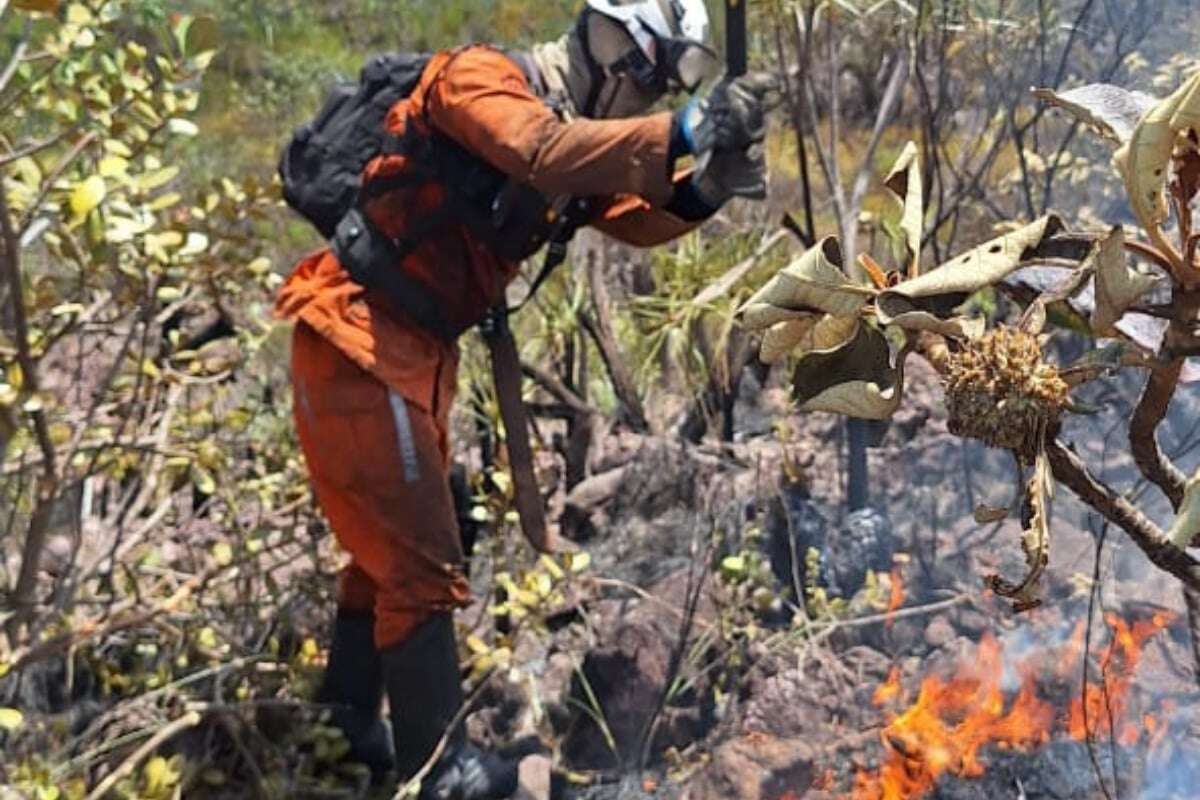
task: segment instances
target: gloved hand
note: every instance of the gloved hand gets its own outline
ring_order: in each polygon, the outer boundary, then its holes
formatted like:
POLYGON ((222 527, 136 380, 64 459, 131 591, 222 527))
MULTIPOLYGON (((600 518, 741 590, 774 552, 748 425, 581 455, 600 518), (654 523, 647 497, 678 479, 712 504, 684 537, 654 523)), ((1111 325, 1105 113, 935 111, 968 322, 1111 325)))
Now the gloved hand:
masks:
POLYGON ((778 81, 770 73, 756 72, 734 78, 724 78, 704 97, 693 101, 678 113, 679 129, 691 153, 698 157, 714 150, 742 150, 765 139, 767 113, 779 98, 778 81))
POLYGON ((718 208, 734 196, 761 201, 766 197, 767 169, 763 146, 760 141, 742 149, 729 149, 711 150, 698 157, 691 180, 696 192, 705 203, 713 208, 718 208))

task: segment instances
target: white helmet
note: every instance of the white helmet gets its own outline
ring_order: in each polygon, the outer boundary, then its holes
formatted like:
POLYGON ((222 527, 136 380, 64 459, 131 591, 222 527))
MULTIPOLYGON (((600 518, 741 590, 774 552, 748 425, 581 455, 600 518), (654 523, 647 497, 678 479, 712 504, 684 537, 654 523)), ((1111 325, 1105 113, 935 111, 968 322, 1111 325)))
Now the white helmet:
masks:
POLYGON ((651 61, 655 61, 657 56, 656 39, 684 38, 699 44, 706 44, 710 22, 707 8, 702 0, 587 0, 588 7, 621 22, 651 61))
POLYGON ((704 0, 586 0, 588 8, 620 23, 636 44, 641 52, 659 74, 669 78, 676 88, 694 91, 701 81, 712 73, 717 60, 712 50, 706 44, 710 23, 704 0))

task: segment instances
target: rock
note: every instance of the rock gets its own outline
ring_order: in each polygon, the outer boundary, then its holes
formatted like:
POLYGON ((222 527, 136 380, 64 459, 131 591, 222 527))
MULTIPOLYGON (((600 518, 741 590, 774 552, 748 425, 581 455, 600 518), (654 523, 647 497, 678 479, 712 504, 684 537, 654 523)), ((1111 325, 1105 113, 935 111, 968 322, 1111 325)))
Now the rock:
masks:
POLYGON ((953 626, 945 616, 940 615, 935 617, 926 627, 924 635, 924 640, 926 644, 935 649, 943 647, 955 639, 958 635, 953 626))
POLYGON ((879 510, 866 508, 851 513, 834 529, 804 482, 786 483, 781 489, 782 502, 774 503, 768 522, 768 555, 776 578, 794 600, 797 579, 802 586, 815 585, 823 587, 833 595, 848 598, 864 587, 867 571, 886 572, 891 569, 895 546, 891 520, 879 510), (809 575, 809 551, 816 551, 818 575, 809 575), (792 565, 793 553, 798 562, 794 570, 792 565))
POLYGON ((886 681, 892 662, 886 655, 871 647, 857 646, 842 651, 837 657, 845 669, 859 678, 850 686, 830 687, 826 669, 818 659, 808 659, 801 668, 796 666, 794 657, 783 656, 762 665, 762 670, 774 674, 753 674, 749 681, 749 696, 744 705, 742 730, 762 732, 783 739, 800 739, 812 742, 824 740, 835 725, 844 725, 850 729, 859 729, 875 723, 876 710, 871 701, 875 687, 886 681))
MULTIPOLYGON (((610 600, 598 604, 593 615, 598 644, 585 655, 580 670, 572 672, 569 696, 571 714, 562 740, 562 753, 573 769, 608 769, 620 763, 638 763, 645 734, 660 705, 664 687, 677 676, 670 674, 672 657, 679 634, 680 621, 676 615, 662 612, 664 608, 682 609, 686 603, 687 570, 671 574, 649 589, 654 600, 610 600), (604 728, 596 721, 602 717, 604 728)), ((711 726, 714 710, 706 680, 698 680, 692 689, 678 694, 661 712, 652 749, 655 753, 669 746, 685 747, 702 737, 711 726)), ((714 612, 710 601, 698 605, 697 620, 711 619, 714 612)))
POLYGON ((619 467, 591 477, 576 485, 566 497, 561 523, 565 534, 574 541, 586 541, 594 537, 597 530, 603 526, 605 520, 604 507, 620 489, 629 467, 619 467))
POLYGON ((977 640, 983 633, 993 629, 993 624, 989 617, 981 611, 966 604, 962 604, 953 613, 953 625, 959 632, 977 640))
POLYGON ((826 565, 828 552, 827 537, 829 522, 812 497, 806 484, 802 482, 786 482, 781 488, 778 500, 771 505, 767 525, 769 533, 766 546, 772 571, 777 581, 787 592, 792 601, 798 604, 797 582, 801 588, 815 584, 831 589, 832 578, 826 565), (808 552, 813 549, 818 555, 818 574, 810 576, 808 572, 808 552), (793 568, 793 553, 797 562, 793 568))
POLYGON ((842 597, 851 597, 864 586, 867 571, 886 572, 893 566, 894 534, 891 521, 883 512, 872 508, 865 508, 850 513, 829 540, 828 567, 842 597))
POLYGON ((816 773, 814 766, 814 754, 810 746, 801 740, 776 738, 764 733, 751 733, 720 745, 713 755, 712 762, 682 796, 688 800, 776 800, 785 796, 802 797, 812 787, 816 773))

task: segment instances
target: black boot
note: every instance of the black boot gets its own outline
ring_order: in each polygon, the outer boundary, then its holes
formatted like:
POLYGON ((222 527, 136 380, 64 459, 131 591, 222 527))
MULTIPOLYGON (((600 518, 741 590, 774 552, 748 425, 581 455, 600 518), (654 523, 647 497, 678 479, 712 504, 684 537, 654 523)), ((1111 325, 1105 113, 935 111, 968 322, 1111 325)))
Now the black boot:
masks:
POLYGON ((390 733, 380 716, 383 688, 383 678, 380 657, 374 645, 374 615, 369 612, 355 612, 339 609, 335 620, 327 667, 316 699, 318 703, 332 705, 331 722, 342 731, 350 746, 349 759, 363 764, 371 770, 373 780, 380 781, 395 767, 390 733))
MULTIPOLYGON (((462 704, 463 698, 452 618, 449 613, 440 613, 424 624, 406 641, 382 651, 381 656, 390 708, 398 772, 402 784, 414 776, 429 758, 462 704)), ((483 751, 467 742, 464 729, 459 725, 452 734, 441 759, 430 775, 422 783, 421 798, 429 800, 500 800, 515 793, 517 786, 517 768, 515 763, 483 751)))

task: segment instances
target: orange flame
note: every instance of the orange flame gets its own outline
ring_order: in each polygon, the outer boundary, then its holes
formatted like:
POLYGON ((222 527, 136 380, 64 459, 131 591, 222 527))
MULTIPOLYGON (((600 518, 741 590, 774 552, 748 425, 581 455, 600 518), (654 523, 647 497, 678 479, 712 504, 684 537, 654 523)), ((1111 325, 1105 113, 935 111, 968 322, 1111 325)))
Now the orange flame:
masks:
MULTIPOLYGON (((1105 615, 1106 621, 1113 631, 1113 636, 1100 660, 1103 681, 1098 684, 1090 682, 1084 687, 1083 692, 1072 700, 1068 723, 1068 733, 1074 740, 1082 741, 1102 734, 1114 739, 1114 725, 1125 717, 1128 694, 1146 642, 1170 624, 1172 618, 1170 614, 1158 613, 1149 619, 1129 624, 1112 614, 1105 615)), ((1139 741, 1141 730, 1129 722, 1115 736, 1120 745, 1131 746, 1139 741)))
MULTIPOLYGON (((1167 726, 1149 715, 1135 720, 1126 714, 1129 690, 1145 643, 1171 622, 1171 615, 1161 613, 1131 626, 1111 615, 1106 618, 1114 634, 1101 660, 1103 681, 1100 685, 1088 684, 1072 705, 1066 720, 1061 720, 1052 705, 1038 696, 1038 674, 1047 671, 1045 652, 1026 659, 1017 667, 1021 687, 1009 705, 1003 688, 1004 662, 1002 646, 994 636, 985 635, 970 666, 947 680, 933 675, 924 679, 917 700, 900 715, 891 717, 881 737, 887 754, 877 773, 860 772, 855 778, 852 800, 912 800, 926 795, 946 772, 961 777, 979 777, 986 769, 978 756, 986 745, 1026 750, 1046 744, 1063 721, 1069 734, 1078 739, 1101 730, 1127 747, 1137 743, 1144 732, 1150 744, 1166 735, 1167 726), (1086 709, 1088 726, 1082 724, 1086 709)), ((1083 647, 1083 628, 1081 624, 1051 661, 1061 665, 1068 660, 1076 666, 1083 647)), ((893 667, 886 682, 876 689, 873 700, 878 705, 888 704, 901 696, 900 671, 893 667)), ((1052 669, 1060 678, 1075 667, 1058 666, 1052 669)))
POLYGON ((898 698, 901 690, 901 669, 897 666, 893 666, 889 672, 887 680, 877 688, 873 696, 873 703, 877 706, 882 706, 898 698))

